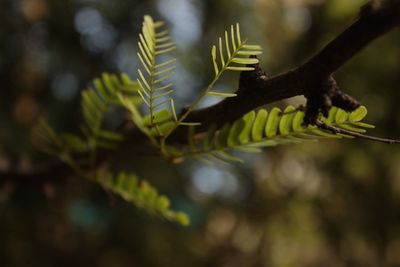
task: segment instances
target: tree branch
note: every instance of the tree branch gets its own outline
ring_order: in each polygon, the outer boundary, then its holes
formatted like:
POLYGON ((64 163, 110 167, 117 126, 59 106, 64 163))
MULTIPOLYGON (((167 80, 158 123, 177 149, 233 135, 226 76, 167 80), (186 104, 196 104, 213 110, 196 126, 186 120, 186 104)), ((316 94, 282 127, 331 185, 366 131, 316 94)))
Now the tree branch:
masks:
POLYGON ((396 0, 389 1, 385 1, 380 4, 377 2, 371 2, 361 8, 359 19, 356 21, 322 49, 322 50, 300 67, 305 72, 313 76, 324 77, 328 77, 347 62, 351 58, 375 39, 383 35, 400 24, 400 1, 396 0))
MULTIPOLYGON (((214 123, 220 126, 227 122, 232 122, 244 114, 260 106, 283 99, 303 94, 308 99, 307 108, 307 123, 314 123, 319 112, 326 113, 333 104, 346 110, 353 110, 359 106, 358 102, 351 97, 341 92, 331 75, 372 41, 400 25, 400 0, 388 0, 378 4, 371 2, 362 8, 358 19, 314 56, 302 65, 295 69, 268 79, 259 66, 255 66, 255 71, 242 73, 239 81, 238 96, 233 98, 228 98, 210 107, 194 111, 188 116, 187 121, 199 122, 203 125, 198 129, 202 131, 214 123)), ((183 133, 177 133, 178 137, 183 133)))

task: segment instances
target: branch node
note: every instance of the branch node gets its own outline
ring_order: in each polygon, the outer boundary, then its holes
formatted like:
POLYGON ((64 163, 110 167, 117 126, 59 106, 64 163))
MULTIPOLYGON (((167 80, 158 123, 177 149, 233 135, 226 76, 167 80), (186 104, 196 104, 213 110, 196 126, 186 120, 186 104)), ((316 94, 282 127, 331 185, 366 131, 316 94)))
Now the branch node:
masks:
POLYGON ((321 113, 327 118, 329 111, 332 106, 338 107, 347 111, 353 111, 358 108, 360 104, 357 100, 343 92, 339 88, 334 78, 331 76, 326 80, 316 84, 305 96, 307 99, 307 105, 305 121, 305 125, 312 124, 316 124, 319 114, 321 113))
MULTIPOLYGON (((256 90, 258 87, 254 85, 259 85, 261 80, 265 80, 268 78, 266 74, 261 67, 259 63, 255 64, 249 64, 245 66, 254 68, 254 70, 250 71, 242 71, 240 74, 239 82, 239 86, 237 92, 237 94, 242 94, 248 91, 249 90, 256 90)), ((257 58, 257 56, 253 55, 249 57, 252 58, 257 58)), ((264 88, 260 88, 261 91, 264 88)))

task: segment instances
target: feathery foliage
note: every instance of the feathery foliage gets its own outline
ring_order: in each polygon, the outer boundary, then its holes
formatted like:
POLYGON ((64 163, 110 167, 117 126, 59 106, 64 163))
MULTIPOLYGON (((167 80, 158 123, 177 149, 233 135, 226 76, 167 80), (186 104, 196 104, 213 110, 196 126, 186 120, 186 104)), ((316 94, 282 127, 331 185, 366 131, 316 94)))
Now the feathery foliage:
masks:
POLYGON ((249 57, 258 55, 262 54, 262 48, 258 45, 253 45, 247 44, 247 40, 242 40, 240 31, 240 27, 238 23, 235 26, 231 25, 229 34, 228 31, 225 31, 225 38, 220 37, 218 43, 218 50, 216 45, 213 46, 211 52, 215 75, 215 77, 219 77, 225 70, 240 71, 250 71, 255 69, 246 65, 256 64, 259 62, 257 58, 249 58, 249 57))
MULTIPOLYGON (((344 137, 351 138, 351 136, 340 134, 335 134, 319 129, 315 126, 311 126, 305 127, 303 122, 305 114, 303 111, 298 111, 292 106, 288 106, 283 112, 278 108, 274 108, 269 112, 265 109, 261 109, 257 111, 251 111, 231 124, 227 123, 220 130, 213 126, 209 127, 204 137, 198 138, 195 134, 195 128, 193 127, 189 130, 188 139, 190 145, 187 152, 182 155, 205 156, 226 161, 240 161, 240 159, 233 156, 228 150, 233 149, 249 152, 259 152, 260 148, 304 141, 314 140, 324 138, 340 138, 344 137)), ((347 112, 336 107, 332 107, 327 118, 321 116, 320 120, 335 127, 361 133, 366 132, 365 128, 372 128, 375 126, 361 122, 367 113, 367 109, 363 106, 352 112, 347 112)))
MULTIPOLYGON (((81 176, 93 180, 90 175, 85 172, 80 163, 74 159, 74 152, 90 152, 90 155, 99 148, 103 148, 107 149, 114 148, 118 142, 122 140, 122 136, 114 132, 102 129, 102 124, 104 117, 111 107, 116 106, 126 106, 128 102, 130 110, 136 110, 135 119, 138 125, 148 126, 150 123, 149 115, 144 117, 137 111, 137 106, 141 103, 141 99, 138 93, 139 87, 138 83, 131 81, 127 75, 123 74, 119 77, 115 75, 104 73, 102 77, 94 80, 93 84, 94 88, 90 88, 82 92, 81 99, 82 112, 85 124, 81 127, 86 139, 86 140, 77 135, 68 133, 57 134, 49 125, 45 119, 41 119, 35 130, 35 134, 40 145, 40 149, 49 154, 57 156, 63 161, 68 164, 81 176)), ((110 172, 99 171, 99 176, 94 180, 107 189, 118 195, 126 201, 131 203, 150 214, 178 223, 185 226, 189 224, 189 219, 187 215, 181 212, 176 212, 171 209, 169 199, 165 196, 159 194, 155 188, 145 181, 139 182, 136 176, 132 174, 119 173, 115 178, 110 172)), ((163 117, 163 111, 159 114, 163 117)), ((158 113, 156 115, 158 119, 158 113)))
MULTIPOLYGON (((142 96, 140 93, 141 88, 139 83, 131 81, 129 77, 125 74, 118 76, 111 74, 104 73, 101 78, 96 78, 93 82, 93 87, 83 91, 81 95, 81 104, 84 123, 81 127, 86 140, 75 134, 65 133, 57 134, 49 125, 46 120, 41 119, 35 130, 36 135, 43 151, 56 156, 71 166, 80 176, 85 177, 93 181, 90 174, 87 174, 79 162, 74 159, 74 152, 89 152, 93 164, 93 158, 94 154, 97 149, 114 149, 123 138, 120 134, 102 128, 102 123, 107 112, 113 107, 121 106, 126 108, 131 112, 133 122, 144 132, 149 135, 152 128, 147 128, 152 125, 151 116, 142 116, 138 110, 138 106, 142 103, 142 96)), ((145 181, 139 182, 136 176, 132 174, 120 173, 114 177, 110 172, 99 171, 97 177, 94 181, 102 185, 105 189, 109 190, 118 195, 126 201, 131 203, 148 213, 185 226, 189 224, 189 219, 187 215, 181 212, 173 211, 170 207, 170 202, 167 197, 159 194, 155 188, 145 181)), ((153 117, 160 121, 164 121, 170 114, 168 110, 162 110, 153 114, 153 117)))
POLYGON ((142 69, 138 69, 138 82, 140 87, 138 92, 143 100, 149 111, 149 126, 153 127, 157 130, 157 135, 161 138, 162 133, 158 127, 159 122, 156 112, 158 108, 166 104, 170 105, 170 109, 176 119, 175 107, 174 100, 169 96, 173 93, 172 87, 172 83, 165 84, 164 82, 173 75, 175 58, 159 63, 159 57, 168 53, 175 49, 175 45, 168 34, 168 30, 163 30, 161 29, 164 23, 161 21, 155 21, 149 16, 145 16, 142 28, 142 32, 139 36, 139 43, 138 41, 139 50, 138 57, 142 65, 142 69))
MULTIPOLYGON (((212 87, 225 70, 238 71, 251 71, 255 68, 246 65, 256 64, 260 62, 255 56, 262 54, 262 50, 261 46, 247 44, 247 40, 242 40, 239 23, 238 22, 235 26, 231 25, 230 32, 225 31, 224 41, 220 36, 218 43, 218 50, 216 44, 212 48, 211 53, 215 76, 211 86, 212 87)), ((210 87, 205 94, 209 96, 222 97, 234 97, 237 95, 233 93, 226 93, 210 91, 210 87)))
POLYGON ((109 190, 118 195, 126 201, 132 203, 137 207, 152 215, 160 217, 169 221, 176 222, 186 227, 190 222, 189 218, 185 213, 177 211, 173 211, 170 206, 170 200, 165 196, 159 194, 155 188, 145 181, 139 181, 135 175, 129 174, 122 172, 115 176, 110 173, 101 172, 98 176, 97 180, 105 189, 109 190))
POLYGON ((66 153, 81 153, 87 151, 91 151, 93 157, 97 149, 115 149, 123 137, 116 132, 103 129, 102 125, 105 115, 112 107, 121 106, 119 95, 124 94, 133 104, 138 105, 141 101, 138 93, 138 84, 130 79, 125 73, 119 76, 112 74, 104 73, 101 78, 94 79, 93 84, 93 88, 89 88, 81 92, 81 100, 82 116, 85 122, 81 127, 84 138, 80 135, 68 133, 56 133, 49 125, 45 119, 41 119, 35 130, 35 134, 39 139, 41 145, 40 149, 51 154, 58 155, 62 150, 66 153))
POLYGON ((119 106, 120 102, 118 96, 121 94, 127 94, 136 105, 140 100, 138 96, 139 87, 138 83, 134 82, 125 74, 123 74, 119 77, 113 74, 104 73, 101 78, 96 78, 93 82, 94 88, 90 88, 82 92, 81 103, 83 116, 85 123, 82 127, 83 132, 87 138, 88 144, 91 149, 96 150, 97 148, 114 149, 117 143, 123 139, 121 135, 115 132, 102 129, 102 122, 107 111, 113 106, 119 106))
MULTIPOLYGON (((237 22, 236 26, 231 25, 229 34, 227 30, 225 33, 224 42, 220 36, 218 46, 219 47, 218 52, 219 58, 218 60, 216 44, 212 47, 211 52, 212 59, 214 70, 214 77, 207 87, 200 95, 186 110, 178 119, 174 116, 176 121, 173 125, 171 124, 161 143, 161 148, 163 151, 163 145, 167 137, 180 125, 189 126, 189 127, 199 125, 197 122, 188 122, 184 121, 187 117, 200 103, 206 96, 219 97, 235 97, 236 93, 229 93, 212 91, 213 88, 222 75, 226 70, 237 71, 251 71, 255 69, 246 65, 252 64, 256 64, 260 61, 255 56, 262 54, 262 49, 260 46, 256 45, 247 44, 247 40, 242 40, 239 24, 237 22)), ((164 148, 164 153, 166 153, 164 148)))

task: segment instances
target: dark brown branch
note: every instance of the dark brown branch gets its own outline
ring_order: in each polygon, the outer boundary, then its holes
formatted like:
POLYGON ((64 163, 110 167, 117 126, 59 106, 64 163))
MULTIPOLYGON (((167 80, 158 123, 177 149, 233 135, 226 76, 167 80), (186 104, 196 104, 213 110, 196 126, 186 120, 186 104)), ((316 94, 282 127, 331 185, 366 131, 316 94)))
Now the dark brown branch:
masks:
POLYGON ((343 65, 356 54, 365 47, 372 41, 386 33, 400 24, 400 1, 397 0, 393 1, 385 1, 379 5, 377 2, 371 2, 362 8, 360 14, 360 18, 326 46, 317 54, 313 57, 301 67, 304 71, 314 76, 323 77, 328 77, 329 76, 343 65))

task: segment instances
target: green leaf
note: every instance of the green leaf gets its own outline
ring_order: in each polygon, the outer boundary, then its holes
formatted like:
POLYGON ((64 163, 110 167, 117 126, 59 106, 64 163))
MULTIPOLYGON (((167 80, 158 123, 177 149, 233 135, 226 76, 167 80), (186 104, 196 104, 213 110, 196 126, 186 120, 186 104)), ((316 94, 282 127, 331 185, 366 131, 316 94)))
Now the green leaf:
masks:
MULTIPOLYGON (((153 115, 154 117, 153 119, 156 124, 158 124, 164 122, 169 119, 170 119, 171 115, 170 111, 167 109, 157 110, 153 115)), ((143 124, 147 126, 150 126, 151 124, 151 120, 150 115, 148 115, 143 118, 143 124)))
POLYGON ((151 215, 159 217, 169 221, 179 223, 180 225, 187 226, 190 222, 189 218, 186 214, 179 211, 172 210, 170 206, 170 201, 166 196, 159 194, 155 188, 146 181, 139 181, 135 175, 122 172, 114 176, 112 173, 101 171, 103 172, 98 172, 96 179, 104 188, 118 195, 124 200, 133 204, 138 208, 146 212, 151 215))
POLYGON ((268 114, 267 110, 263 109, 260 109, 257 113, 252 130, 252 137, 253 141, 257 141, 256 142, 261 140, 263 136, 264 130, 265 125, 268 114))
POLYGON ((261 51, 239 51, 238 50, 237 55, 245 56, 260 55, 264 52, 261 51))
POLYGON ((176 66, 170 66, 172 67, 163 68, 163 69, 158 71, 154 73, 154 76, 162 76, 160 75, 165 74, 171 72, 176 69, 176 66))
POLYGON ((333 107, 329 110, 328 117, 326 119, 322 118, 321 119, 321 120, 327 122, 325 123, 329 124, 335 123, 336 112, 337 113, 339 109, 337 107, 333 107))
POLYGON ((266 127, 265 128, 265 133, 268 138, 270 138, 276 136, 278 128, 280 122, 280 118, 279 116, 281 112, 280 108, 274 107, 271 111, 267 119, 266 127))
POLYGON ((355 126, 346 124, 342 124, 340 127, 347 130, 360 133, 366 133, 366 130, 362 128, 359 128, 355 126))
POLYGON ((258 45, 251 45, 245 44, 241 47, 243 47, 243 49, 252 50, 262 50, 262 47, 258 45))
POLYGON ((361 122, 355 122, 351 123, 359 127, 373 129, 375 128, 375 126, 367 123, 361 122))
POLYGON ((258 153, 262 151, 261 149, 257 147, 247 146, 238 146, 234 147, 234 149, 242 152, 251 153, 258 153))
POLYGON ((87 144, 84 140, 77 136, 72 134, 66 133, 62 133, 59 137, 68 147, 70 149, 74 151, 84 151, 88 149, 88 145, 87 144))
POLYGON ((212 48, 211 52, 212 56, 213 63, 215 74, 216 77, 219 73, 219 72, 216 55, 216 48, 215 44, 212 48))
POLYGON ((193 122, 182 122, 178 125, 187 126, 197 126, 201 125, 201 123, 193 122))
POLYGON ((244 126, 238 138, 240 144, 245 144, 249 142, 250 140, 250 134, 252 130, 253 122, 255 118, 255 111, 252 111, 243 116, 244 126))
POLYGON ((365 117, 367 114, 368 113, 366 108, 364 107, 366 106, 360 106, 359 108, 354 111, 350 113, 349 117, 349 121, 352 122, 358 122, 365 118, 365 117))
POLYGON ((40 118, 39 123, 36 129, 37 130, 36 133, 38 133, 43 137, 50 143, 54 145, 59 148, 63 146, 63 143, 61 139, 51 127, 48 123, 46 119, 42 118, 40 118))
POLYGON ((172 112, 175 122, 179 121, 178 120, 176 112, 174 100, 171 98, 170 101, 171 108, 172 112))
POLYGON ((337 109, 339 110, 337 111, 335 117, 335 121, 337 124, 341 124, 347 121, 349 117, 348 113, 345 111, 341 109, 337 109))
POLYGON ((296 114, 292 112, 296 109, 292 106, 288 106, 284 111, 283 113, 284 113, 281 117, 279 125, 279 131, 281 135, 286 136, 284 135, 289 135, 292 130, 292 126, 293 118, 295 115, 296 114))
POLYGON ((168 60, 162 63, 155 65, 155 69, 159 69, 167 66, 172 64, 176 62, 176 59, 174 58, 169 60, 168 60))
POLYGON ((112 81, 112 75, 106 74, 108 73, 103 73, 102 78, 103 81, 110 94, 111 95, 115 95, 117 89, 114 85, 112 81))
POLYGON ((174 90, 169 90, 169 91, 155 95, 154 94, 153 99, 158 99, 166 96, 172 93, 173 91, 174 90))
MULTIPOLYGON (((198 148, 195 143, 194 132, 189 135, 191 142, 192 151, 196 150, 196 156, 204 155, 210 157, 215 160, 232 161, 238 161, 227 150, 232 149, 248 152, 259 152, 260 148, 286 144, 297 143, 304 141, 313 141, 317 138, 349 138, 352 136, 341 134, 335 134, 310 125, 306 128, 303 124, 305 113, 296 109, 292 106, 287 106, 283 112, 278 108, 274 108, 269 112, 262 108, 258 112, 252 111, 236 121, 231 125, 227 122, 220 130, 216 130, 214 126, 209 128, 205 136, 202 147, 198 148)), ((329 114, 328 118, 320 118, 328 122, 332 121, 331 125, 335 127, 349 130, 355 132, 365 132, 364 126, 369 126, 368 124, 364 125, 360 122, 351 122, 349 117, 351 113, 347 112, 346 115, 337 114, 339 109, 333 107, 329 114), (345 121, 339 125, 336 121, 336 117, 340 115, 338 121, 345 121)))
POLYGON ((95 80, 94 78, 93 84, 95 88, 103 99, 104 101, 108 101, 109 100, 109 96, 101 80, 102 79, 97 78, 95 80))
POLYGON ((225 31, 225 42, 226 48, 228 59, 231 58, 231 57, 230 47, 229 42, 230 44, 227 31, 225 31))
MULTIPOLYGON (((109 111, 111 107, 124 105, 120 97, 121 94, 127 95, 125 99, 129 99, 137 105, 141 86, 136 82, 132 81, 129 76, 123 73, 119 76, 113 74, 103 73, 101 77, 94 79, 93 84, 94 88, 90 88, 82 92, 81 103, 83 116, 85 123, 82 128, 86 137, 85 142, 95 144, 88 147, 95 152, 97 147, 108 148, 113 149, 117 146, 117 142, 122 141, 122 136, 115 132, 103 130, 102 125, 105 115, 109 111)), ((77 145, 77 139, 74 146, 70 141, 68 145, 72 147, 77 145)))
POLYGON ((160 87, 157 87, 153 90, 156 92, 164 91, 164 90, 168 89, 173 86, 173 83, 169 83, 165 85, 160 87))
MULTIPOLYGON (((148 73, 145 76, 142 70, 138 68, 139 82, 141 88, 138 92, 149 111, 149 117, 145 117, 145 127, 156 126, 151 131, 151 136, 161 134, 165 134, 168 132, 160 131, 160 128, 167 127, 158 124, 165 122, 165 118, 157 118, 158 108, 168 102, 170 103, 168 112, 173 115, 176 122, 177 118, 174 103, 170 96, 174 90, 169 89, 172 87, 172 82, 161 86, 159 85, 174 75, 175 66, 172 64, 177 60, 171 59, 158 64, 157 63, 159 56, 170 52, 176 48, 174 43, 168 34, 168 31, 160 28, 165 24, 160 21, 155 22, 150 16, 145 16, 143 21, 142 32, 139 36, 139 51, 138 56, 143 68, 148 73), (168 98, 165 101, 159 100, 163 98, 168 98)), ((152 140, 158 143, 161 138, 153 139, 152 140)), ((150 131, 142 128, 142 131, 150 131)))
POLYGON ((216 92, 210 91, 206 93, 208 94, 207 95, 211 96, 222 97, 235 97, 238 95, 234 93, 228 93, 216 92))
POLYGON ((230 34, 228 34, 228 31, 225 31, 225 46, 226 56, 224 53, 224 47, 222 37, 218 38, 218 43, 212 47, 211 52, 215 75, 215 81, 212 82, 213 85, 215 82, 225 70, 240 71, 249 71, 254 70, 254 68, 245 66, 232 66, 232 63, 243 65, 252 64, 256 64, 260 61, 256 58, 248 58, 248 56, 253 56, 261 54, 261 47, 257 46, 247 45, 244 43, 247 41, 242 41, 239 24, 231 25, 230 30, 230 34), (217 53, 217 46, 218 44, 219 50, 219 58, 220 62, 218 62, 217 53), (237 57, 241 55, 247 57, 237 57))
POLYGON ((293 131, 297 133, 304 131, 303 123, 304 121, 305 113, 303 112, 296 112, 293 117, 292 126, 293 131))
POLYGON ((183 226, 186 226, 190 225, 190 219, 188 215, 182 212, 177 212, 174 217, 175 217, 175 220, 183 226))
POLYGON ((252 67, 236 67, 231 66, 227 67, 227 70, 236 71, 252 71, 255 69, 252 67))
POLYGON ((241 119, 237 120, 232 126, 229 133, 227 142, 228 146, 232 147, 236 145, 238 143, 240 134, 243 130, 245 126, 245 122, 242 117, 241 119))
POLYGON ((333 134, 324 130, 318 129, 317 127, 313 126, 309 126, 308 129, 308 131, 321 137, 334 138, 343 138, 339 135, 333 134))
POLYGON ((170 205, 170 201, 167 197, 163 196, 160 196, 157 201, 158 202, 157 207, 158 210, 163 211, 167 211, 165 210, 169 209, 170 205))
POLYGON ((218 157, 225 161, 230 162, 228 161, 234 162, 238 162, 243 163, 243 160, 240 159, 223 150, 218 150, 214 152, 218 157))
POLYGON ((255 64, 259 63, 259 60, 256 58, 234 58, 233 57, 232 62, 245 65, 248 64, 255 64))
POLYGON ((162 134, 165 134, 169 132, 175 125, 175 123, 171 121, 164 123, 159 126, 159 129, 162 134))
MULTIPOLYGON (((237 49, 235 38, 235 31, 233 25, 231 25, 231 43, 234 51, 238 50, 237 49)), ((238 45, 240 45, 239 43, 238 45)))
POLYGON ((239 45, 242 44, 240 31, 240 27, 239 23, 236 23, 236 30, 237 40, 239 45))
POLYGON ((215 143, 216 143, 216 148, 218 149, 222 149, 227 146, 227 142, 230 130, 231 127, 229 123, 225 123, 227 124, 224 124, 220 131, 218 132, 215 143))
POLYGON ((103 130, 99 130, 98 134, 96 135, 100 138, 103 138, 108 140, 111 141, 121 141, 123 140, 123 136, 117 133, 110 131, 103 130))

